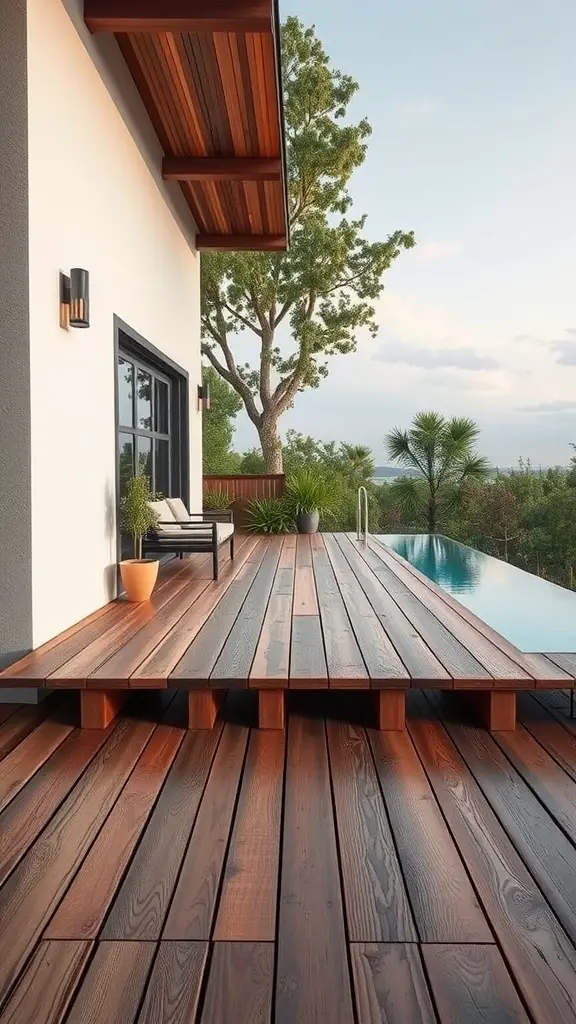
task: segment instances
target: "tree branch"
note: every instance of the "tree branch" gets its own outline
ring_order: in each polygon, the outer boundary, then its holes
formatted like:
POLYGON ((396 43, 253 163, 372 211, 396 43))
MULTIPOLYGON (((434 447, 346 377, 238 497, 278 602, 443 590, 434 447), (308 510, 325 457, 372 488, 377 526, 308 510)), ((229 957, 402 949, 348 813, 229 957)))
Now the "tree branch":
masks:
POLYGON ((221 306, 225 309, 235 318, 243 324, 259 337, 262 337, 262 332, 244 316, 230 306, 225 301, 221 300, 221 306))
POLYGON ((228 368, 224 367, 219 361, 211 348, 207 344, 202 344, 201 349, 203 355, 207 357, 213 367, 241 397, 244 403, 247 414, 255 426, 259 427, 261 417, 249 388, 242 379, 236 367, 227 344, 219 343, 225 356, 228 368), (230 357, 231 367, 227 357, 227 351, 230 357))

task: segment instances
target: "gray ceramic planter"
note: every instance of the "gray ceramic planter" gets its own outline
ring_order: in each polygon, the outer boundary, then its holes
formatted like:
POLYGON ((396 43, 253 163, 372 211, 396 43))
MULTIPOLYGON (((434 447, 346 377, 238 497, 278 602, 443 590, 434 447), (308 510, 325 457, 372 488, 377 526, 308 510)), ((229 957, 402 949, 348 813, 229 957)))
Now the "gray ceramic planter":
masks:
POLYGON ((313 512, 311 513, 299 513, 296 517, 296 524, 298 532, 302 534, 313 534, 318 531, 319 521, 319 512, 313 512))

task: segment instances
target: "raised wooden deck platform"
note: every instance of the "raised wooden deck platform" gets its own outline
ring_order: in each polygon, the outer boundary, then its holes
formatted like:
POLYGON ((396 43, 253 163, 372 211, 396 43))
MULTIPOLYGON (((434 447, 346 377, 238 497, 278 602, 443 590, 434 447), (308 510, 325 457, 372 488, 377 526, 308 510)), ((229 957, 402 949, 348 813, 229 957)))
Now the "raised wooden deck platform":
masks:
POLYGON ((240 537, 235 561, 226 563, 217 584, 211 580, 206 558, 198 556, 168 564, 150 603, 136 606, 117 600, 0 674, 0 685, 80 689, 83 725, 105 728, 131 689, 188 689, 191 725, 211 727, 226 690, 254 688, 259 691, 260 724, 264 727, 283 727, 286 689, 374 689, 377 721, 382 729, 403 728, 405 695, 408 689, 457 689, 477 691, 486 722, 493 729, 514 729, 517 690, 575 687, 576 654, 524 654, 373 537, 366 549, 348 534, 326 534, 311 537, 240 537))
POLYGON ((576 1024, 576 734, 563 693, 520 693, 518 731, 494 736, 451 715, 452 695, 409 693, 408 730, 386 734, 363 728, 365 694, 291 694, 287 732, 263 732, 246 726, 252 695, 229 693, 221 720, 212 731, 186 731, 186 696, 166 691, 139 698, 104 732, 73 728, 73 694, 58 694, 34 708, 0 707, 0 1024, 296 1024, 576 1024))

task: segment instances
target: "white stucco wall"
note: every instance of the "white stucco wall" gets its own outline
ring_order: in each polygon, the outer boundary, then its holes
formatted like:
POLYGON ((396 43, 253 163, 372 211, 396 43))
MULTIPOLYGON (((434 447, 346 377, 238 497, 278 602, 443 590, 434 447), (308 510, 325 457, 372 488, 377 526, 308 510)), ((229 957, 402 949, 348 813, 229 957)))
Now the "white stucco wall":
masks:
POLYGON ((30 295, 33 632, 35 647, 108 601, 115 594, 116 527, 115 519, 114 314, 190 373, 190 456, 191 505, 201 507, 201 415, 197 412, 196 389, 200 379, 199 278, 198 258, 174 216, 79 35, 60 0, 29 0, 28 16, 30 295), (90 273, 91 329, 61 331, 58 320, 58 271, 68 272, 71 266, 85 267, 90 273))

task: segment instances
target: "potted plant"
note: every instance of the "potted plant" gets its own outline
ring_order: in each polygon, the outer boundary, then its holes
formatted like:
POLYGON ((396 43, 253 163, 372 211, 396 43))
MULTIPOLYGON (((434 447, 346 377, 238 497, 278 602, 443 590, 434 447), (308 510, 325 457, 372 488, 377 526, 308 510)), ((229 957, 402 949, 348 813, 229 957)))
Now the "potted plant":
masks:
POLYGON ((286 485, 286 498, 293 508, 296 527, 299 533, 306 534, 312 534, 318 531, 320 517, 329 517, 333 511, 333 506, 328 485, 324 479, 315 471, 311 469, 303 469, 289 478, 286 485))
POLYGON ((156 523, 156 517, 149 504, 152 498, 147 477, 141 474, 128 478, 125 492, 120 502, 120 524, 122 532, 132 536, 134 547, 134 558, 120 562, 120 575, 129 601, 142 602, 149 599, 157 579, 159 564, 159 560, 142 558, 142 538, 156 523))

